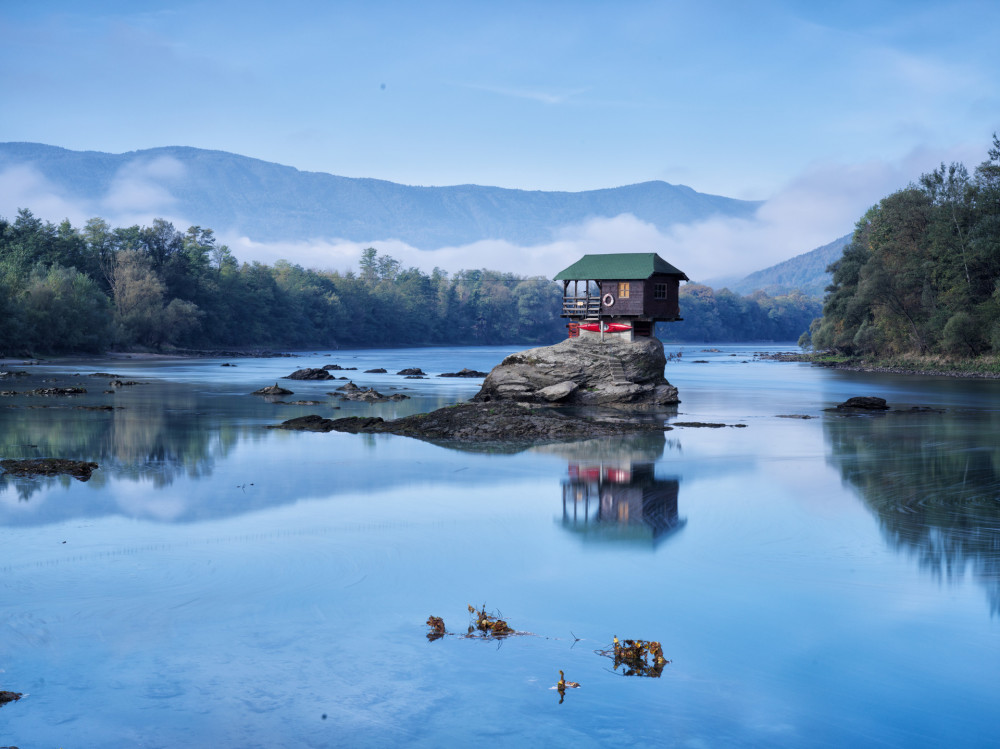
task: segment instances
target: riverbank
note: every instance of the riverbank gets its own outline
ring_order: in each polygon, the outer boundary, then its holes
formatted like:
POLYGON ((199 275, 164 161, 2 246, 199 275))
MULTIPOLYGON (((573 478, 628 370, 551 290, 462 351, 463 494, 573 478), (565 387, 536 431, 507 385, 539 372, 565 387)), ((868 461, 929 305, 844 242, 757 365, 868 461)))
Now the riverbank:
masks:
POLYGON ((754 355, 757 359, 773 361, 804 362, 827 368, 870 373, 934 376, 980 379, 1000 379, 1000 357, 994 356, 971 359, 949 359, 939 356, 904 357, 870 360, 872 359, 839 356, 825 352, 804 353, 772 353, 762 352, 754 355))

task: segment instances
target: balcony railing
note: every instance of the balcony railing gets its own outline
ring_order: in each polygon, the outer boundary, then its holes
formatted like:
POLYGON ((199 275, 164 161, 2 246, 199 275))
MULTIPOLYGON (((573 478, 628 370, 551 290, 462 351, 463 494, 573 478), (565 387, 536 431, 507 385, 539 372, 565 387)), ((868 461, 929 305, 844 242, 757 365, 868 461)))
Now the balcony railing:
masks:
POLYGON ((598 318, 601 308, 601 302, 599 297, 595 296, 567 296, 563 298, 562 312, 560 316, 585 319, 598 318))

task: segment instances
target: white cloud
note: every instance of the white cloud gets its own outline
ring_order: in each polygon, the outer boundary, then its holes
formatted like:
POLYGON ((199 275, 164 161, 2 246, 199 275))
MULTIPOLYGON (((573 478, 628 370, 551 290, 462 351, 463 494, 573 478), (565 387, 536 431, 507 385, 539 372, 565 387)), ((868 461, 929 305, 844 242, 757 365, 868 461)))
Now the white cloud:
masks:
POLYGON ((185 175, 185 166, 175 158, 163 156, 152 159, 137 159, 127 163, 116 173, 106 194, 89 199, 84 199, 68 196, 44 176, 38 168, 29 163, 11 165, 0 172, 0 215, 12 221, 20 208, 27 208, 38 218, 56 223, 67 217, 74 226, 81 227, 89 218, 100 216, 114 226, 141 224, 150 225, 155 217, 170 220, 181 230, 189 225, 184 218, 176 213, 175 205, 177 201, 170 189, 180 185, 185 175))
POLYGON ((137 159, 129 162, 119 169, 114 178, 108 192, 101 201, 101 207, 112 215, 162 216, 176 201, 169 188, 184 178, 185 167, 179 160, 166 156, 161 156, 151 160, 137 159))
POLYGON ((465 88, 491 93, 507 97, 530 100, 550 105, 562 104, 579 95, 587 92, 588 88, 579 88, 556 93, 539 89, 514 88, 472 84, 458 84, 465 88))
POLYGON ((7 168, 0 173, 0 216, 13 221, 19 209, 24 208, 30 210, 35 216, 56 223, 67 217, 75 226, 83 223, 90 215, 86 205, 68 198, 61 194, 56 187, 49 182, 40 171, 30 164, 19 164, 7 168))
POLYGON ((920 149, 898 162, 874 161, 857 164, 815 164, 791 181, 761 206, 752 218, 740 219, 722 217, 660 229, 629 214, 595 219, 558 229, 554 241, 525 247, 501 240, 485 240, 461 246, 421 251, 399 240, 352 242, 341 240, 318 240, 307 242, 259 243, 242 236, 227 240, 238 259, 270 262, 283 258, 310 268, 343 270, 356 268, 362 250, 369 245, 401 261, 404 266, 414 266, 426 271, 436 266, 452 272, 462 269, 487 268, 550 277, 586 253, 619 252, 656 252, 696 280, 743 276, 821 246, 853 230, 856 221, 885 195, 901 188, 941 162, 962 161, 972 168, 981 156, 971 148, 959 147, 947 150, 920 149))

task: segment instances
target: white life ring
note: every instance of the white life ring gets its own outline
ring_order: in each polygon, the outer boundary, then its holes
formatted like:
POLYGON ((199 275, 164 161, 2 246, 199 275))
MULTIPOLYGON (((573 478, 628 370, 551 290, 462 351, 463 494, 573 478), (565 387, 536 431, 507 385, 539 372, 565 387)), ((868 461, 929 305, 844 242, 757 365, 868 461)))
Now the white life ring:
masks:
POLYGON ((611 307, 614 305, 615 301, 614 297, 609 292, 602 297, 602 301, 605 307, 611 307))

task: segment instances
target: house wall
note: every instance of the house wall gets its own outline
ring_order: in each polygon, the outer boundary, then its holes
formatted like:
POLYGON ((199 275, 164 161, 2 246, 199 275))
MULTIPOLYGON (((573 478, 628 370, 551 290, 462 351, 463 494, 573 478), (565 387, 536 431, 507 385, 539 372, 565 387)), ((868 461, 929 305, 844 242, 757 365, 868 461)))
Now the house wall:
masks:
POLYGON ((648 279, 630 281, 629 298, 624 300, 618 295, 619 281, 604 280, 600 282, 602 302, 601 307, 602 315, 610 317, 621 316, 669 320, 679 317, 679 305, 678 301, 679 279, 674 276, 654 276, 648 279), (667 284, 667 297, 662 300, 655 299, 655 284, 667 284), (614 297, 614 303, 609 307, 603 303, 604 295, 609 293, 614 297))

